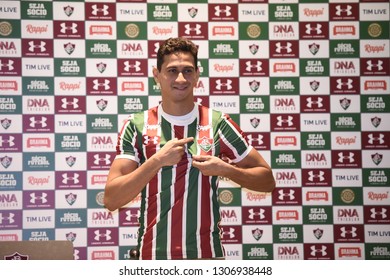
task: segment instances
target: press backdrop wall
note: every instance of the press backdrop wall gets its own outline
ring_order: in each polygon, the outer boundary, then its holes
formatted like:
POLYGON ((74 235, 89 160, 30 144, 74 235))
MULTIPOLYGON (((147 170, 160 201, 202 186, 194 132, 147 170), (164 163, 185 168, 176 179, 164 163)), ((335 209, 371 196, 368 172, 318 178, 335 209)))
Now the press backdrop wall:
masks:
POLYGON ((389 1, 349 0, 294 0, 237 0, 211 1, 193 0, 139 1, 0 1, 0 240, 73 240, 76 259, 128 259, 129 249, 136 245, 139 198, 119 211, 110 213, 103 206, 103 192, 108 169, 113 160, 117 134, 122 122, 131 113, 157 105, 160 100, 159 90, 151 77, 159 43, 168 37, 181 36, 192 39, 199 47, 201 77, 195 91, 196 101, 230 114, 244 130, 250 142, 272 166, 278 186, 272 195, 248 191, 221 177, 220 188, 223 236, 228 259, 390 259, 390 152, 389 1))

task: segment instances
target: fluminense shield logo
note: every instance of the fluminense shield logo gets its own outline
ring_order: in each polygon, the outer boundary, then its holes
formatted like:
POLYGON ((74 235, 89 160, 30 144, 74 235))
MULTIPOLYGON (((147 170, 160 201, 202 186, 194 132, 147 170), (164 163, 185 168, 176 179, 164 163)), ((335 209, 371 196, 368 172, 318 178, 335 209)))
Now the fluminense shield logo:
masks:
POLYGON ((99 99, 101 100, 97 100, 96 103, 97 107, 102 111, 104 111, 106 108, 108 104, 108 101, 107 100, 99 99))
POLYGON ((1 163, 3 167, 7 169, 11 164, 12 162, 12 158, 7 156, 3 156, 5 157, 0 158, 1 163))
POLYGON ((257 53, 259 49, 259 46, 255 44, 253 44, 249 46, 249 49, 250 51, 253 55, 257 53))
POLYGON ((372 123, 374 127, 378 127, 381 123, 381 118, 377 117, 373 117, 375 118, 371 118, 371 123, 372 123))
POLYGON ((319 88, 320 84, 320 82, 318 81, 314 81, 316 80, 310 82, 310 86, 313 91, 315 91, 319 88))
POLYGON ((323 236, 324 230, 317 228, 318 229, 314 229, 313 232, 314 235, 318 240, 323 236))
POLYGON ((0 121, 2 126, 4 129, 8 129, 11 125, 12 124, 12 120, 10 120, 6 118, 4 119, 3 119, 0 121))
POLYGON ((351 103, 351 99, 344 98, 340 100, 340 104, 343 109, 346 110, 350 107, 351 103))
POLYGON ((76 201, 77 199, 77 195, 72 193, 68 193, 70 194, 65 195, 65 198, 67 202, 69 205, 73 205, 76 201))
POLYGON ((318 52, 320 48, 320 45, 314 43, 310 45, 309 46, 309 51, 314 55, 316 55, 318 52))
POLYGON ((72 232, 66 234, 66 239, 69 241, 74 242, 77 236, 77 234, 72 232))
POLYGON ((188 13, 193 19, 198 13, 198 9, 194 7, 192 7, 188 9, 188 13))
POLYGON ((66 158, 66 162, 70 168, 71 167, 76 163, 76 158, 72 156, 70 156, 66 158))
POLYGON ((260 82, 254 80, 250 82, 249 83, 250 89, 254 92, 255 92, 259 89, 260 85, 260 82))
POLYGON ((68 5, 69 6, 64 7, 63 10, 64 8, 64 13, 69 17, 73 14, 74 10, 74 7, 72 7, 68 5))
POLYGON ((372 154, 371 157, 373 162, 377 165, 379 165, 381 162, 383 158, 383 155, 378 153, 374 153, 376 154, 372 154))
POLYGON ((96 65, 97 69, 100 73, 102 73, 106 70, 107 64, 106 64, 102 62, 101 62, 96 65))
POLYGON ((252 127, 256 128, 258 127, 260 123, 260 119, 259 119, 255 117, 251 119, 250 118, 250 122, 252 126, 252 127))
POLYGON ((252 231, 252 235, 255 239, 257 241, 261 239, 259 238, 261 238, 263 234, 263 230, 262 230, 258 228, 257 228, 253 230, 252 231))
POLYGON ((74 52, 75 48, 75 44, 73 44, 69 42, 70 43, 64 44, 64 48, 65 52, 69 54, 70 55, 74 52))
POLYGON ((4 256, 4 260, 29 260, 29 256, 27 255, 21 255, 21 254, 17 252, 13 253, 15 254, 9 255, 4 256))
POLYGON ((201 137, 203 138, 197 140, 197 142, 199 146, 203 151, 208 152, 210 151, 213 145, 213 139, 209 138, 208 138, 204 136, 205 137, 201 137))

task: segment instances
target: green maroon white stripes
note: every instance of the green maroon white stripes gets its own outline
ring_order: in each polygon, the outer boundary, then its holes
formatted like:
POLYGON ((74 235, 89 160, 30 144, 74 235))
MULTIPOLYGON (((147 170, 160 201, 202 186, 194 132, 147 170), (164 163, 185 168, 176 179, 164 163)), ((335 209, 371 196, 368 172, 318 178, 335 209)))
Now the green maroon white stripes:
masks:
POLYGON ((141 211, 139 235, 139 246, 141 259, 183 259, 223 257, 224 252, 220 239, 220 230, 219 225, 220 217, 217 196, 218 177, 205 177, 197 169, 192 167, 192 154, 199 154, 219 156, 223 154, 233 161, 238 161, 246 155, 250 149, 237 125, 225 114, 197 104, 189 115, 177 118, 165 114, 160 105, 145 112, 136 113, 128 119, 118 137, 117 157, 133 159, 141 164, 159 150, 169 139, 176 138, 194 137, 194 142, 187 145, 185 155, 177 165, 163 168, 149 183, 142 192, 141 211))

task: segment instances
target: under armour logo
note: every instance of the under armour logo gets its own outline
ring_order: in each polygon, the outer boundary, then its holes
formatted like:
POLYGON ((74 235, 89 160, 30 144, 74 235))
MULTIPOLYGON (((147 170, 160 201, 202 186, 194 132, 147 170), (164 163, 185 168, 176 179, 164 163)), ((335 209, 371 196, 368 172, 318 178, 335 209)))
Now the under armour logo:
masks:
POLYGON ((345 80, 341 79, 337 79, 336 81, 337 83, 336 87, 338 88, 336 89, 342 89, 346 87, 348 89, 352 89, 353 87, 353 80, 351 79, 347 79, 345 80))
POLYGON ((369 216, 373 219, 376 219, 378 215, 381 219, 383 219, 387 218, 387 209, 382 207, 380 211, 378 211, 375 207, 370 209, 371 215, 369 216))
POLYGON ((61 99, 62 105, 60 106, 64 109, 65 109, 69 108, 67 107, 70 106, 74 109, 80 108, 79 107, 78 102, 79 102, 78 98, 69 99, 66 97, 61 99))
POLYGON ((129 61, 125 61, 124 64, 124 69, 127 73, 128 72, 132 69, 133 69, 137 72, 141 71, 141 62, 139 61, 135 61, 134 65, 133 63, 132 65, 129 61))
POLYGON ((15 146, 15 137, 11 136, 0 136, 0 147, 3 147, 3 143, 6 144, 8 144, 8 147, 12 147, 15 146))
POLYGON ((231 239, 235 237, 235 233, 234 235, 235 229, 230 227, 229 230, 230 231, 223 231, 223 235, 225 236, 225 235, 229 236, 227 237, 231 239))
POLYGON ((100 230, 95 230, 94 233, 95 235, 94 240, 99 241, 100 241, 101 238, 104 238, 105 241, 111 240, 111 232, 112 234, 111 230, 107 230, 109 229, 106 230, 101 233, 100 230))
POLYGON ((377 71, 379 71, 383 70, 383 62, 382 60, 378 60, 377 63, 375 63, 371 60, 369 60, 365 63, 367 63, 367 70, 368 70, 372 71, 375 67, 377 71))
POLYGON ((252 134, 248 134, 247 136, 247 140, 248 144, 252 146, 253 145, 254 145, 256 141, 259 144, 257 145, 262 145, 264 143, 263 140, 263 135, 259 135, 256 137, 255 138, 252 134))
POLYGON ((278 195, 279 200, 284 200, 284 198, 289 198, 287 199, 291 200, 295 199, 295 191, 291 189, 290 188, 287 192, 283 189, 281 189, 278 191, 279 197, 278 195))
POLYGON ((291 126, 293 126, 293 117, 291 116, 284 117, 282 116, 278 116, 277 119, 277 126, 283 126, 285 124, 290 127, 291 126))
POLYGON ((356 237, 357 235, 356 230, 357 232, 357 228, 356 227, 352 227, 349 229, 348 230, 346 226, 344 226, 340 228, 341 233, 340 235, 345 238, 348 235, 350 235, 350 237, 356 237))
POLYGON ((216 6, 215 7, 215 15, 219 17, 223 12, 225 15, 226 16, 230 16, 231 14, 231 7, 229 6, 225 6, 225 7, 223 10, 220 5, 216 6))
POLYGON ((46 51, 46 42, 42 41, 39 42, 39 44, 36 44, 35 41, 29 41, 28 46, 29 44, 29 49, 28 49, 30 52, 34 52, 36 50, 34 49, 38 49, 41 53, 42 52, 46 51))
POLYGON ((14 61, 9 59, 7 60, 9 61, 4 60, 0 60, 0 71, 4 70, 3 67, 7 70, 9 71, 14 70, 14 61))
POLYGON ((308 175, 308 180, 312 182, 316 179, 321 182, 325 180, 325 176, 324 178, 325 172, 323 171, 318 171, 316 174, 315 171, 309 171, 308 173, 309 177, 308 175))
POLYGON ((249 219, 254 219, 255 217, 259 217, 260 220, 265 218, 265 214, 264 216, 265 210, 263 209, 259 209, 261 210, 257 212, 252 208, 248 210, 249 215, 248 216, 249 219))
POLYGON ((109 90, 110 88, 110 80, 106 79, 105 78, 103 82, 99 82, 101 81, 99 79, 95 79, 94 81, 93 79, 93 89, 95 90, 99 90, 99 88, 103 88, 105 90, 109 90))
POLYGON ((29 118, 30 122, 30 127, 34 128, 37 126, 35 125, 40 125, 41 128, 43 128, 47 126, 47 118, 45 117, 31 117, 29 118))
POLYGON ((221 91, 222 87, 226 88, 226 90, 231 90, 232 88, 232 80, 228 79, 226 79, 225 83, 224 81, 223 83, 221 79, 217 79, 219 80, 216 80, 216 89, 221 91))
POLYGON ((69 24, 65 22, 60 24, 61 29, 60 30, 61 33, 67 33, 67 31, 69 31, 73 34, 76 34, 78 32, 77 29, 78 25, 77 23, 73 23, 69 24))
POLYGON ((310 97, 306 98, 307 103, 307 107, 310 108, 312 108, 314 104, 317 105, 317 108, 322 108, 323 106, 323 98, 319 97, 316 98, 316 101, 314 97, 310 97))
POLYGON ((319 255, 323 257, 327 255, 327 251, 326 253, 327 247, 324 245, 314 245, 310 247, 311 253, 309 253, 313 256, 315 256, 319 255))
POLYGON ((47 203, 47 193, 41 193, 41 195, 37 195, 35 192, 30 194, 30 203, 31 203, 35 204, 37 201, 41 201, 41 203, 47 203))
POLYGON ((157 136, 151 137, 147 135, 143 135, 143 141, 144 139, 143 144, 145 145, 149 145, 150 141, 153 145, 157 145, 159 142, 160 138, 157 136))
POLYGON ((288 42, 287 42, 284 44, 281 43, 281 42, 277 42, 275 46, 276 46, 276 51, 277 53, 281 53, 283 49, 286 53, 291 53, 292 51, 292 43, 288 42))
POLYGON ((193 28, 191 24, 186 24, 184 25, 185 29, 184 33, 187 35, 189 35, 193 32, 195 32, 196 35, 200 35, 202 33, 201 30, 201 25, 199 24, 195 24, 195 25, 193 28))
POLYGON ((68 184, 69 182, 73 182, 73 184, 78 184, 79 182, 79 176, 81 176, 77 173, 73 173, 73 176, 71 176, 67 173, 63 173, 62 176, 62 183, 64 184, 68 184))
POLYGON ((138 216, 139 218, 140 213, 139 209, 130 209, 126 211, 126 215, 125 220, 129 222, 134 222, 138 221, 138 216))
POLYGON ((336 10, 335 14, 338 16, 340 16, 345 13, 346 16, 348 16, 352 15, 352 7, 351 5, 347 5, 346 8, 342 8, 342 6, 340 5, 335 6, 336 10))
POLYGON ((106 16, 107 15, 110 13, 108 12, 109 6, 107 5, 103 5, 100 7, 96 4, 94 5, 92 5, 92 15, 98 15, 98 13, 101 13, 106 16))
POLYGON ((320 34, 322 34, 322 25, 318 23, 317 24, 313 24, 309 23, 305 25, 306 30, 305 33, 309 35, 312 34, 313 31, 315 31, 317 35, 320 34))
POLYGON ((251 61, 247 61, 246 64, 246 71, 249 72, 253 69, 254 69, 258 72, 261 72, 262 70, 262 62, 260 61, 256 61, 256 64, 252 64, 252 62, 251 61))
POLYGON ((353 152, 351 152, 347 153, 342 152, 338 153, 338 162, 343 163, 345 163, 347 161, 349 163, 353 163, 355 161, 354 156, 355 156, 353 152))
POLYGON ((99 165, 101 163, 105 163, 103 164, 109 165, 111 162, 110 158, 111 158, 109 154, 105 154, 102 158, 99 154, 95 154, 93 157, 94 159, 94 163, 95 165, 99 165))
POLYGON ((3 214, 5 213, 0 213, 0 225, 3 224, 3 221, 8 221, 8 224, 13 224, 15 221, 15 215, 14 213, 10 213, 7 215, 3 214))
POLYGON ((374 136, 374 135, 375 134, 371 133, 369 134, 368 135, 368 143, 370 144, 374 144, 374 142, 377 142, 377 144, 384 144, 385 140, 384 139, 384 134, 380 133, 378 136, 374 136))

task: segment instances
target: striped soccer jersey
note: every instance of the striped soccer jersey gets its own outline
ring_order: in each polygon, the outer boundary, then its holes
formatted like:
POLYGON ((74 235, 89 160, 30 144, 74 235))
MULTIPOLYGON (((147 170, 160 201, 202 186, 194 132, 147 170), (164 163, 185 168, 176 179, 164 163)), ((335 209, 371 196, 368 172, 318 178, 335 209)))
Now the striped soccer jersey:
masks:
POLYGON ((202 176, 197 168, 192 167, 192 160, 191 156, 195 154, 220 156, 234 162, 238 162, 248 154, 251 148, 247 143, 242 132, 229 116, 201 105, 195 104, 194 109, 190 114, 182 117, 170 116, 163 112, 161 105, 148 110, 131 115, 124 125, 118 137, 117 158, 126 158, 136 161, 141 164, 159 150, 169 139, 176 138, 194 137, 194 141, 186 145, 185 154, 177 165, 162 168, 143 190, 141 195, 140 224, 138 235, 138 246, 141 259, 190 259, 224 257, 224 250, 221 243, 220 214, 217 193, 218 177, 202 176))

